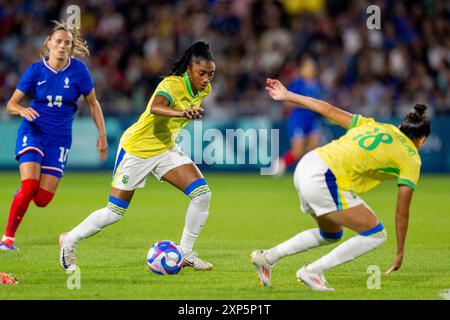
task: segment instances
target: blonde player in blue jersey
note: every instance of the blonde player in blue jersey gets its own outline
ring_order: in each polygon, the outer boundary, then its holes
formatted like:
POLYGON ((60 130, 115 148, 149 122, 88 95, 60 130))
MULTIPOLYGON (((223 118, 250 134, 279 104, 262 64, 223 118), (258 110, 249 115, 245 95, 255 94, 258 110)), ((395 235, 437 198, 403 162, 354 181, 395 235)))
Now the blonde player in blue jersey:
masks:
POLYGON ((159 84, 139 120, 126 130, 121 139, 117 155, 109 201, 105 207, 94 212, 70 232, 60 236, 60 262, 64 269, 71 270, 76 269, 75 248, 80 240, 90 237, 109 225, 121 220, 127 209, 136 189, 144 187, 148 175, 153 174, 157 179, 166 181, 185 193, 191 199, 187 210, 185 224, 180 244, 184 257, 185 265, 201 271, 212 269, 212 264, 201 259, 193 251, 193 247, 208 215, 211 194, 207 183, 194 162, 178 148, 175 141, 181 130, 190 120, 200 118, 203 110, 200 106, 203 100, 211 92, 211 84, 216 68, 213 56, 206 42, 197 42, 190 47, 172 67, 170 73, 159 84))
POLYGON ((252 253, 252 260, 257 269, 260 281, 265 286, 270 286, 271 269, 277 261, 286 256, 298 253, 309 249, 338 242, 343 237, 343 226, 359 234, 347 240, 319 259, 300 268, 296 274, 297 278, 313 289, 319 291, 335 290, 328 286, 323 273, 331 268, 352 260, 379 247, 387 238, 387 233, 374 213, 358 195, 369 191, 385 180, 395 178, 398 186, 396 217, 397 251, 392 267, 387 270, 386 275, 399 269, 402 264, 408 226, 410 202, 419 179, 421 160, 418 151, 424 144, 431 131, 430 121, 425 115, 426 106, 417 104, 414 112, 408 114, 399 127, 377 122, 373 119, 351 114, 324 101, 292 93, 279 80, 267 79, 266 90, 273 99, 301 105, 328 118, 348 130, 346 134, 326 145, 309 152, 298 164, 294 174, 294 183, 301 201, 301 211, 311 214, 319 228, 304 231, 268 250, 257 250, 252 253))
POLYGON ((100 104, 97 100, 93 80, 87 67, 83 62, 75 57, 87 57, 89 53, 86 43, 81 36, 80 30, 74 27, 69 27, 64 23, 53 21, 55 26, 46 38, 41 49, 42 60, 35 62, 29 66, 17 85, 16 89, 7 104, 7 110, 12 115, 19 115, 23 118, 18 131, 15 155, 19 165, 21 183, 20 187, 14 195, 9 214, 8 222, 0 244, 0 251, 12 251, 17 250, 15 243, 16 233, 32 201, 38 207, 46 207, 52 200, 66 168, 72 141, 72 126, 78 106, 77 102, 80 96, 84 96, 98 131, 97 149, 101 160, 107 160, 107 140, 103 115, 100 104), (23 101, 26 94, 33 97, 27 107, 23 101))

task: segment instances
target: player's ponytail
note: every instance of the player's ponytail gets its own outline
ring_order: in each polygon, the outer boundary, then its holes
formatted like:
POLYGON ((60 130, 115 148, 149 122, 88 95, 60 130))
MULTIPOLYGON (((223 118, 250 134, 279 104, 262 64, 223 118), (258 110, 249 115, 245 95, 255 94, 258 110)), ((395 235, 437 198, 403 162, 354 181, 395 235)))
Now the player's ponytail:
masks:
POLYGON ((209 47, 208 43, 202 41, 198 41, 186 50, 179 60, 174 63, 171 67, 169 72, 165 75, 176 75, 180 76, 184 74, 189 66, 193 64, 203 60, 210 61, 214 61, 214 57, 209 47))
POLYGON ((415 111, 410 113, 405 117, 400 126, 400 130, 413 141, 418 139, 424 136, 427 137, 431 134, 431 124, 429 118, 425 114, 426 109, 427 109, 426 105, 422 104, 416 104, 414 107, 415 111))
POLYGON ((69 57, 84 57, 89 56, 89 50, 86 42, 83 38, 81 34, 81 30, 75 26, 69 27, 66 23, 53 20, 52 21, 55 25, 55 26, 46 38, 41 48, 40 52, 41 58, 47 58, 49 55, 49 50, 47 46, 48 41, 49 41, 54 33, 59 30, 63 30, 68 32, 72 34, 72 46, 69 52, 69 57))

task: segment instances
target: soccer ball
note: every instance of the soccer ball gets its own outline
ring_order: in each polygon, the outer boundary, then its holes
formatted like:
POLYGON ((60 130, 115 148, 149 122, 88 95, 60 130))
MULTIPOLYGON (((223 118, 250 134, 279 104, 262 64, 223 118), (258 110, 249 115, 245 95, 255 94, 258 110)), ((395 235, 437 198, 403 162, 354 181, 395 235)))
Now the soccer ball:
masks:
POLYGON ((165 240, 156 242, 150 249, 147 255, 147 263, 151 271, 157 274, 162 275, 173 275, 178 273, 182 268, 184 260, 180 249, 175 242, 169 240, 165 240))

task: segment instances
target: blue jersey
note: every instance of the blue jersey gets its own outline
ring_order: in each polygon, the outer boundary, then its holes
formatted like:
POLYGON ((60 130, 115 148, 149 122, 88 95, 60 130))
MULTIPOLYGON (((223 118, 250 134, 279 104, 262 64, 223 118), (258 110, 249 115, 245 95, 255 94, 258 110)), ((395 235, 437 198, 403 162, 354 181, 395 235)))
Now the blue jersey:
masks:
POLYGON ((41 116, 30 122, 24 118, 22 122, 22 126, 32 126, 40 132, 44 134, 57 135, 71 135, 72 131, 72 125, 75 114, 78 108, 77 101, 81 94, 85 96, 89 94, 93 88, 93 80, 86 66, 82 61, 73 58, 69 58, 67 66, 58 71, 54 70, 45 59, 30 65, 22 77, 17 86, 19 90, 26 94, 33 92, 34 97, 29 106, 36 110, 41 116))
MULTIPOLYGON (((288 90, 294 93, 314 98, 321 99, 322 93, 318 80, 306 81, 301 78, 297 78, 288 85, 288 90)), ((300 116, 309 121, 313 121, 317 118, 317 114, 314 112, 305 108, 295 108, 292 113, 292 116, 300 116)))
MULTIPOLYGON (((319 126, 318 117, 316 113, 305 108, 296 108, 292 112, 288 120, 288 134, 290 139, 296 138, 300 138, 305 137, 311 134, 315 133, 319 126)), ((306 81, 300 78, 299 78, 289 83, 288 90, 294 93, 315 98, 320 98, 321 94, 321 89, 319 85, 318 81, 306 81)))

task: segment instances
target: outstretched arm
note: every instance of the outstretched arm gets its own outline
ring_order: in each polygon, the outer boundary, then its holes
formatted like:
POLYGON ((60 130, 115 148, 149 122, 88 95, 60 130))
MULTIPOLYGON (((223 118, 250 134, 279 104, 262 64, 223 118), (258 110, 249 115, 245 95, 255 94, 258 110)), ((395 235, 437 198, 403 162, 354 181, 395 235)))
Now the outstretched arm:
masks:
POLYGON ((409 209, 413 193, 413 189, 409 186, 401 185, 398 190, 397 202, 396 215, 396 226, 397 248, 397 252, 392 266, 384 273, 387 275, 397 270, 401 267, 403 259, 407 232, 408 228, 409 216, 409 209))
POLYGON ((296 94, 289 91, 286 88, 279 80, 267 78, 266 83, 266 90, 273 99, 290 103, 297 105, 301 105, 313 111, 318 113, 335 122, 346 129, 350 126, 353 118, 352 114, 345 111, 324 101, 317 99, 296 94))
POLYGON ((107 158, 108 152, 108 148, 106 131, 104 119, 102 110, 100 105, 96 97, 95 93, 95 89, 92 89, 90 93, 85 97, 87 103, 90 110, 91 116, 98 130, 97 149, 99 153, 99 158, 104 162, 107 158))

